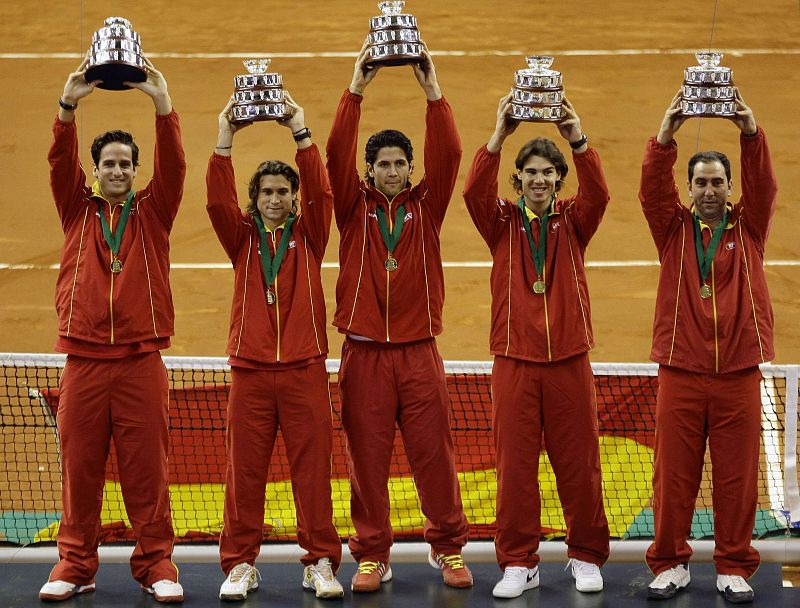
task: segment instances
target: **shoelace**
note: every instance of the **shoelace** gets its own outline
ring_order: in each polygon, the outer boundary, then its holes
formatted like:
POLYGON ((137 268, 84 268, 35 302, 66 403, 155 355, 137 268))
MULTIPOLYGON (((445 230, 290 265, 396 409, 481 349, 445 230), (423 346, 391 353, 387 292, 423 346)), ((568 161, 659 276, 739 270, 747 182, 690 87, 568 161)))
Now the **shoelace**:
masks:
POLYGON ((257 578, 260 578, 260 574, 257 569, 253 568, 247 564, 240 564, 233 569, 230 574, 230 579, 232 583, 237 583, 241 581, 244 577, 250 575, 251 570, 255 570, 257 578))
POLYGON ((455 555, 437 555, 437 559, 445 564, 454 570, 464 568, 465 564, 462 555, 459 554, 455 555))
POLYGON ((570 559, 564 569, 567 570, 571 566, 576 570, 578 574, 583 575, 590 576, 596 574, 596 566, 590 563, 579 560, 574 559, 570 559))
POLYGON ((364 561, 359 563, 358 570, 359 574, 370 574, 374 572, 374 571, 380 567, 380 562, 364 561))
POLYGON ((324 580, 328 581, 332 580, 334 576, 330 562, 327 558, 321 558, 316 565, 316 571, 324 580))
POLYGON ((681 576, 681 572, 677 569, 683 567, 678 567, 669 569, 658 574, 653 584, 656 585, 665 585, 672 583, 677 585, 681 576))
POLYGON ((731 575, 728 587, 734 592, 748 592, 753 590, 750 587, 741 576, 731 575))
POLYGON ((504 580, 517 582, 515 581, 519 580, 527 582, 528 577, 529 569, 524 567, 507 567, 504 571, 504 580))

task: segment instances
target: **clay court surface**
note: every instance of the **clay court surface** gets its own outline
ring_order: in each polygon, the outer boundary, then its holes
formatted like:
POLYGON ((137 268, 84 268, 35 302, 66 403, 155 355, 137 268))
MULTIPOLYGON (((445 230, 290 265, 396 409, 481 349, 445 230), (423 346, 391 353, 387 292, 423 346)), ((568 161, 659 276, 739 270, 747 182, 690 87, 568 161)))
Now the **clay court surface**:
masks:
MULTIPOLYGON (((795 194, 800 188, 798 152, 800 81, 800 7, 795 0, 750 3, 719 0, 712 34, 713 1, 639 2, 559 2, 552 7, 517 1, 408 1, 405 10, 414 14, 434 57, 442 89, 453 107, 465 149, 460 176, 441 235, 447 287, 444 333, 438 343, 445 359, 488 359, 489 253, 470 222, 460 193, 473 154, 492 132, 498 99, 510 88, 515 70, 525 67, 524 54, 547 52, 556 56, 554 68, 563 71, 565 88, 604 163, 613 201, 587 253, 596 342, 593 361, 647 361, 657 278, 656 254, 637 200, 640 161, 647 137, 656 133, 665 109, 682 80, 682 70, 695 62, 691 51, 711 47, 727 52, 722 64, 728 66, 769 139, 781 193, 766 254, 768 278, 775 310, 777 363, 800 363, 800 273, 797 232, 800 216, 795 194), (642 262, 641 266, 611 266, 619 262, 642 262)), ((89 46, 91 35, 111 14, 127 17, 141 36, 144 51, 165 75, 182 122, 188 172, 183 203, 172 234, 172 263, 193 266, 173 269, 172 281, 177 320, 171 355, 220 356, 224 354, 233 276, 205 212, 205 168, 216 138, 217 114, 232 91, 234 75, 244 72, 241 57, 273 56, 272 71, 282 72, 287 90, 305 107, 307 123, 322 150, 339 97, 350 81, 354 57, 378 8, 374 0, 240 3, 49 1, 35 3, 5 2, 0 5, 0 112, 2 116, 0 220, 0 351, 50 352, 56 332, 53 293, 62 235, 49 190, 47 157, 51 125, 64 81, 89 46), (196 268, 198 264, 222 264, 221 268, 196 268)), ((91 167, 88 145, 98 132, 117 127, 134 132, 142 152, 137 186, 143 186, 152 170, 153 106, 141 92, 96 92, 82 102, 78 114, 81 153, 88 173, 91 167)), ((409 68, 386 68, 366 91, 360 147, 372 131, 393 126, 406 132, 415 144, 422 167, 424 96, 409 68)), ((242 199, 249 174, 266 157, 293 161, 294 147, 285 129, 263 122, 237 135, 234 159, 242 199)), ((685 163, 696 149, 718 148, 732 156, 735 185, 739 183, 738 130, 728 121, 694 119, 679 132, 679 183, 683 191, 685 163)), ((524 124, 506 144, 502 173, 510 173, 516 151, 527 139, 542 134, 563 143, 552 125, 524 124)), ((336 267, 322 271, 331 319, 336 267)), ((334 226, 325 260, 333 264, 337 260, 338 235, 334 226)), ((339 358, 341 337, 330 327, 331 358, 339 358)), ((573 192, 577 182, 569 175, 565 192, 573 192)), ((502 193, 510 197, 512 188, 501 182, 502 193)))

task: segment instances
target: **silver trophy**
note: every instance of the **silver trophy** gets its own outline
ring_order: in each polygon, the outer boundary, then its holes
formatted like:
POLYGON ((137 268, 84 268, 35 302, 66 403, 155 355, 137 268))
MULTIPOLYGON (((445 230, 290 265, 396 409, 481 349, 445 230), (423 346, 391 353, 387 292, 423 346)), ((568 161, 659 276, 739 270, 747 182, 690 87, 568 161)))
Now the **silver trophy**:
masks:
POLYGON ((142 82, 146 80, 145 63, 141 47, 140 35, 133 30, 130 21, 120 17, 110 17, 104 21, 104 26, 95 32, 92 37, 92 43, 88 56, 87 70, 85 76, 87 82, 100 81, 98 88, 109 90, 125 90, 131 88, 123 82, 142 82))
POLYGON ((369 48, 369 57, 366 61, 367 65, 377 65, 396 66, 422 62, 423 46, 421 42, 416 19, 413 15, 401 13, 405 3, 401 0, 380 2, 378 6, 383 14, 370 19, 370 32, 368 36, 369 48))
POLYGON ((719 64, 724 54, 715 52, 698 52, 694 54, 700 65, 688 67, 684 72, 684 80, 681 97, 681 113, 686 116, 711 117, 726 117, 735 115, 736 108, 734 100, 734 94, 731 68, 721 67, 719 64))
POLYGON ((564 96, 561 72, 549 69, 553 61, 551 56, 536 55, 526 57, 529 67, 525 69, 519 70, 515 73, 515 85, 512 90, 511 110, 510 115, 514 119, 531 122, 560 122, 564 117, 562 103, 564 96))
POLYGON ((285 118, 287 114, 284 99, 284 93, 282 75, 277 73, 268 73, 268 69, 271 62, 269 58, 243 60, 243 62, 249 74, 235 76, 234 104, 231 109, 232 118, 233 122, 248 122, 274 120, 285 118))

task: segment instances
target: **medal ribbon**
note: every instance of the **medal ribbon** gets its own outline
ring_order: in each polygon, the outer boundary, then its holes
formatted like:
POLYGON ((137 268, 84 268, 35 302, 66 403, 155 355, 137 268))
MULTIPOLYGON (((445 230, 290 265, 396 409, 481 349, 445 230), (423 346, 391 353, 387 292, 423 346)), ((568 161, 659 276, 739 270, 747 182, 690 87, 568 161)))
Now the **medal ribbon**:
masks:
POLYGON ((704 249, 702 237, 702 231, 699 218, 693 214, 694 223, 696 252, 699 269, 703 283, 705 284, 711 268, 714 256, 722 237, 728 218, 727 207, 721 221, 714 229, 708 247, 704 249))
POLYGON ((260 238, 262 271, 268 286, 272 286, 283 262, 285 254, 288 248, 293 226, 296 216, 293 212, 289 214, 285 223, 282 235, 277 247, 274 258, 271 257, 268 239, 267 232, 260 214, 256 212, 253 217, 258 228, 260 238))
POLYGON ((390 255, 399 241, 404 224, 406 213, 404 203, 398 206, 395 215, 395 219, 393 229, 390 234, 386 213, 379 205, 376 209, 379 227, 383 240, 390 255))
POLYGON ((127 224, 135 193, 132 189, 123 207, 116 229, 112 235, 109 223, 105 217, 102 202, 97 201, 103 235, 115 259, 120 249, 123 235, 127 224))
POLYGON ((520 197, 517 202, 520 209, 531 253, 537 273, 537 276, 540 280, 543 276, 546 252, 547 227, 555 195, 553 195, 547 209, 544 214, 540 219, 540 235, 538 249, 534 243, 531 228, 531 224, 526 211, 524 195, 520 197))

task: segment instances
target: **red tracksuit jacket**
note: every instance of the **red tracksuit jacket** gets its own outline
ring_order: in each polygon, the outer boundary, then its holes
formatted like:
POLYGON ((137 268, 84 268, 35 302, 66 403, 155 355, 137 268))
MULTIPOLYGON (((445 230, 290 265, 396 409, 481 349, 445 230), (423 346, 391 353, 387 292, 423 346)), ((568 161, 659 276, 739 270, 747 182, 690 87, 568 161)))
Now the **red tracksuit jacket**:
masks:
MULTIPOLYGON (((547 286, 545 294, 535 294, 532 288, 537 276, 520 210, 514 201, 498 198, 498 173, 501 159, 500 154, 490 154, 485 145, 477 151, 465 183, 464 198, 469 212, 480 234, 489 246, 493 259, 491 278, 492 314, 490 348, 491 354, 538 362, 556 361, 589 351, 594 345, 591 322, 589 297, 584 266, 584 253, 602 218, 609 200, 609 195, 598 153, 592 148, 581 154, 572 154, 579 186, 577 195, 567 199, 556 199, 549 221, 544 276, 547 286)), ((538 245, 540 219, 531 220, 534 242, 538 245)))
MULTIPOLYGON (((227 353, 233 357, 263 363, 289 363, 309 360, 327 354, 326 313, 320 270, 328 239, 331 219, 332 195, 326 172, 316 144, 298 151, 295 158, 301 178, 300 197, 300 212, 293 226, 291 240, 273 288, 278 300, 270 306, 266 301, 266 284, 262 269, 258 228, 249 213, 241 211, 238 205, 233 165, 230 158, 213 154, 209 162, 207 176, 208 201, 207 210, 218 237, 233 265, 235 272, 233 297, 227 353)), ((283 231, 279 228, 268 239, 273 257, 283 231)))
POLYGON ((93 195, 91 188, 85 185, 86 176, 80 164, 75 122, 64 123, 56 119, 53 127, 54 139, 48 156, 51 169, 51 187, 65 236, 55 294, 59 325, 59 337, 68 342, 72 339, 105 346, 157 341, 160 346, 169 346, 169 337, 173 335, 174 312, 169 279, 169 236, 182 196, 186 165, 181 139, 178 115, 174 111, 168 115, 156 115, 156 136, 153 177, 144 190, 137 191, 120 248, 119 257, 124 263, 123 271, 116 276, 109 271, 112 255, 103 235, 98 210, 99 201, 113 232, 123 206, 117 205, 112 212, 110 203, 93 195))
POLYGON ((360 180, 356 165, 359 154, 357 143, 362 97, 345 91, 339 105, 327 145, 327 164, 334 195, 334 211, 340 234, 340 271, 336 291, 337 307, 333 324, 343 333, 360 335, 380 342, 409 342, 433 337, 441 333, 444 284, 440 248, 440 229, 454 188, 461 156, 461 145, 450 107, 444 98, 427 102, 425 147, 424 154, 425 175, 418 185, 404 189, 390 201, 373 186, 360 180), (381 237, 376 211, 379 204, 392 219, 399 204, 405 204, 406 218, 401 237, 393 253, 398 262, 398 269, 392 273, 386 270, 387 249, 381 237))
MULTIPOLYGON (((777 188, 764 131, 759 128, 754 137, 740 136, 742 195, 738 204, 729 207, 728 223, 715 255, 708 280, 713 292, 712 298, 702 299, 699 294, 701 279, 696 253, 692 211, 681 204, 673 168, 677 158, 677 145, 674 140, 664 147, 651 137, 646 147, 639 197, 659 254, 661 266, 655 313, 652 360, 661 364, 703 373, 728 373, 770 361, 773 357, 773 313, 763 266, 765 245, 775 209, 777 188)), ((704 246, 709 244, 711 230, 703 229, 704 246)))

